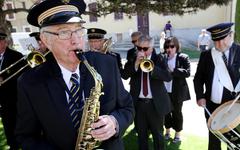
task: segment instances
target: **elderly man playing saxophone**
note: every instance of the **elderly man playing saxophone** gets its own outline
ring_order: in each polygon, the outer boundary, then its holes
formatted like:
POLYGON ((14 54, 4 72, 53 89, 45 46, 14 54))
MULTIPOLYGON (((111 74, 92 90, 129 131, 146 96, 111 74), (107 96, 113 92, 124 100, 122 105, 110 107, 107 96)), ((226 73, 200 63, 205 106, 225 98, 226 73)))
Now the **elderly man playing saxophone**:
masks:
POLYGON ((28 22, 32 25, 40 27, 41 39, 43 42, 52 53, 53 57, 44 63, 30 70, 22 75, 18 81, 18 111, 16 133, 17 140, 20 144, 23 150, 35 150, 39 149, 46 150, 71 150, 75 148, 78 135, 90 133, 83 138, 91 138, 101 141, 98 148, 108 150, 123 150, 124 146, 121 138, 128 126, 132 123, 134 115, 132 100, 130 95, 124 88, 118 71, 116 67, 116 61, 110 56, 104 54, 93 52, 84 53, 90 65, 101 75, 103 84, 102 91, 105 94, 100 96, 100 115, 94 123, 90 122, 91 118, 87 118, 86 126, 90 123, 90 131, 83 130, 79 130, 82 115, 88 112, 82 110, 93 92, 100 89, 93 89, 95 76, 92 76, 87 67, 78 58, 75 51, 83 47, 83 32, 84 34, 83 22, 79 15, 85 11, 86 5, 83 0, 72 0, 68 1, 54 0, 45 0, 33 6, 28 15, 28 22))

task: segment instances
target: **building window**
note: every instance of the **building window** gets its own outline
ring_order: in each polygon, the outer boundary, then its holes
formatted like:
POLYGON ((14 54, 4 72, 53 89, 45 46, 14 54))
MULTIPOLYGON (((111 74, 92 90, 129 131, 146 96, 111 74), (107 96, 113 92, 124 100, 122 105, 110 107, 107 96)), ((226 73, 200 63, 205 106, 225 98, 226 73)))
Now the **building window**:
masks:
MULTIPOLYGON (((14 5, 12 1, 8 1, 5 3, 5 7, 8 11, 10 9, 14 9, 14 5)), ((15 13, 10 13, 6 15, 6 19, 10 21, 13 20, 15 20, 15 13)))
POLYGON ((16 27, 12 27, 11 32, 14 33, 12 32, 17 32, 17 28, 16 27))
POLYGON ((114 15, 114 19, 117 20, 122 20, 123 18, 123 12, 115 12, 114 15))
POLYGON ((24 2, 22 2, 22 8, 26 9, 26 3, 24 2))
POLYGON ((123 34, 121 33, 116 33, 117 41, 118 42, 122 42, 123 38, 123 34))
MULTIPOLYGON (((91 3, 87 6, 89 7, 89 11, 92 12, 96 12, 97 10, 97 3, 91 3)), ((97 22, 97 16, 96 16, 92 14, 90 14, 89 17, 89 21, 92 22, 97 22)))
POLYGON ((32 32, 31 27, 29 26, 23 26, 23 32, 32 32))

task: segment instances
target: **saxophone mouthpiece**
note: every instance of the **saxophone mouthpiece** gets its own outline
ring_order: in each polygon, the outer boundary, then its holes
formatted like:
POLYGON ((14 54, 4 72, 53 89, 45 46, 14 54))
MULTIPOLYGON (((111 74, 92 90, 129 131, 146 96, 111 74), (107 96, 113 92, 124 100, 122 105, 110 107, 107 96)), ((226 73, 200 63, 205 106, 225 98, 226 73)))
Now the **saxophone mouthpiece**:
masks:
POLYGON ((86 60, 85 55, 84 57, 83 50, 81 49, 78 49, 74 50, 74 51, 77 57, 80 61, 82 61, 86 60))

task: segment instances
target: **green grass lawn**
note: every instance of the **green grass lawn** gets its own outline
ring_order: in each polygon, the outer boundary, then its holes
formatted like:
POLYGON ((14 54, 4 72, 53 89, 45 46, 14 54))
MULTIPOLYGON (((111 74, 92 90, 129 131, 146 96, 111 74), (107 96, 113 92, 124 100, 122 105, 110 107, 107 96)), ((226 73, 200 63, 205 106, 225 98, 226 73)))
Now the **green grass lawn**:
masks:
POLYGON ((200 54, 201 52, 195 49, 190 49, 184 48, 183 47, 182 52, 188 54, 189 58, 192 59, 196 59, 200 57, 200 54))
MULTIPOLYGON (((184 134, 183 132, 182 138, 182 142, 177 144, 173 143, 171 139, 167 141, 166 142, 167 150, 207 150, 207 137, 199 137, 194 135, 184 134)), ((131 125, 128 129, 123 138, 124 138, 125 149, 128 150, 136 150, 138 149, 137 144, 137 137, 135 132, 133 130, 132 132, 133 125, 131 125)), ((152 144, 153 145, 151 136, 150 135, 149 142, 149 147, 153 150, 152 144)))
POLYGON ((240 43, 240 18, 239 20, 240 16, 240 1, 238 0, 237 2, 236 9, 235 24, 235 41, 238 43, 240 43))
POLYGON ((7 150, 6 140, 5 137, 3 129, 3 126, 1 122, 1 117, 0 120, 0 150, 7 150))

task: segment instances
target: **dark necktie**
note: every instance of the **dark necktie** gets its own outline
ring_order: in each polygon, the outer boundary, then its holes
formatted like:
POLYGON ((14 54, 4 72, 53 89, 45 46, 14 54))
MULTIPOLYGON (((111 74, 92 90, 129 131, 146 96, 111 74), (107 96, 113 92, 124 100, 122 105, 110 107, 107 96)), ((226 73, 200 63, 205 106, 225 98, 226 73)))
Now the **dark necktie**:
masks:
POLYGON ((72 121, 73 124, 75 129, 78 129, 80 124, 80 117, 79 112, 80 108, 79 104, 80 106, 80 99, 79 95, 80 85, 78 80, 79 78, 77 74, 75 73, 76 74, 72 74, 70 81, 72 82, 72 86, 70 90, 69 101, 69 109, 72 121))
POLYGON ((224 52, 222 52, 222 57, 224 62, 227 68, 228 64, 228 61, 226 56, 224 52))
POLYGON ((146 97, 148 94, 148 90, 147 77, 147 73, 143 72, 143 95, 146 97))
POLYGON ((2 69, 2 65, 3 61, 2 63, 3 59, 3 55, 0 54, 0 72, 2 69))

